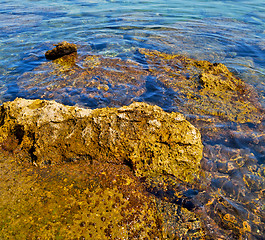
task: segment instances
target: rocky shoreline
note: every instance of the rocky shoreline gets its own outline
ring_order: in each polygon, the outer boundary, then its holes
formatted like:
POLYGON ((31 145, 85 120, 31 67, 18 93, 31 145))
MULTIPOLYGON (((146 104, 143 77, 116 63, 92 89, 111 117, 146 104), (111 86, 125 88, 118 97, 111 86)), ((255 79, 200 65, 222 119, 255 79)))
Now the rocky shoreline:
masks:
POLYGON ((46 54, 52 54, 51 60, 41 65, 32 73, 25 73, 18 83, 20 90, 25 90, 27 96, 31 97, 36 95, 46 99, 57 99, 60 103, 69 92, 70 105, 86 102, 97 109, 92 110, 40 99, 32 100, 18 98, 11 102, 5 102, 0 108, 0 209, 2 217, 0 221, 0 238, 9 239, 11 235, 16 239, 184 239, 261 239, 265 230, 264 206, 265 170, 265 157, 264 110, 254 89, 229 71, 223 64, 196 60, 180 55, 174 55, 146 49, 138 49, 136 54, 145 59, 145 67, 134 61, 97 55, 78 56, 74 45, 63 42, 46 54), (147 94, 150 79, 166 91, 170 90, 170 102, 174 110, 171 114, 157 106, 134 101, 147 94), (110 108, 105 106, 124 106, 119 108, 110 108))
MULTIPOLYGON (((186 182, 192 183, 199 171, 203 147, 199 131, 185 119, 183 115, 178 113, 166 113, 161 108, 143 103, 134 103, 128 106, 120 108, 106 108, 92 110, 66 106, 53 101, 17 99, 12 102, 6 102, 1 107, 0 115, 1 123, 0 131, 1 153, 1 167, 6 169, 10 176, 16 172, 17 192, 13 189, 16 202, 12 203, 14 210, 20 217, 2 229, 2 236, 8 236, 14 231, 19 231, 29 238, 47 239, 56 235, 69 239, 121 239, 159 239, 166 238, 170 234, 156 204, 156 200, 144 189, 143 179, 172 176, 175 182, 186 182), (70 225, 71 231, 66 229, 65 219, 71 219, 70 225), (2 159, 5 152, 12 156, 10 161, 2 159), (30 224, 34 232, 26 230, 30 224), (49 212, 47 208, 52 208, 56 213, 49 212), (55 218, 58 225, 50 221, 55 218), (25 200, 30 198, 30 204, 25 200)), ((183 215, 187 219, 179 226, 178 234, 183 234, 188 231, 186 224, 189 218, 196 219, 194 213, 183 209, 183 215)), ((12 179, 6 179, 5 185, 10 187, 12 179)), ((196 229, 200 225, 198 220, 195 220, 196 229)), ((5 188, 3 201, 7 193, 5 188)), ((5 202, 6 209, 9 203, 5 202)))

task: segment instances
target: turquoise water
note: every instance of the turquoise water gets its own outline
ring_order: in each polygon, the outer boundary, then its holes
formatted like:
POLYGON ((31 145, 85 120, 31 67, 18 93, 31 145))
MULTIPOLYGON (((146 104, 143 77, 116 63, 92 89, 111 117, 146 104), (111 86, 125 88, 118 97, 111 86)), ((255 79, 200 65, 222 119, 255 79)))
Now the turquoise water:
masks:
MULTIPOLYGON (((61 76, 50 74, 51 63, 45 59, 44 53, 57 43, 64 40, 78 44, 78 57, 83 58, 88 54, 114 59, 133 61, 142 68, 146 67, 145 59, 137 53, 137 49, 142 48, 175 54, 180 54, 200 60, 223 63, 238 77, 255 88, 260 104, 265 108, 265 7, 264 0, 245 1, 241 0, 206 1, 198 0, 185 1, 175 0, 157 1, 80 0, 73 1, 59 0, 21 0, 7 1, 0 0, 0 103, 11 100, 17 97, 53 99, 66 104, 83 106, 92 108, 128 104, 133 100, 146 101, 160 106, 169 111, 177 110, 172 102, 178 97, 177 93, 153 79, 138 79, 140 88, 136 85, 121 85, 109 90, 111 97, 107 96, 94 87, 88 88, 81 86, 75 89, 69 80, 62 86, 63 80, 61 76), (53 87, 56 81, 60 82, 60 88, 53 87), (114 97, 116 103, 111 103, 114 97), (48 91, 50 85, 53 90, 48 91)), ((207 128, 195 122, 202 130, 203 141, 205 148, 202 163, 203 169, 209 172, 209 178, 205 180, 209 185, 209 196, 220 196, 216 203, 216 209, 224 210, 237 217, 240 227, 246 221, 251 227, 252 233, 242 233, 243 239, 264 239, 265 223, 265 197, 264 193, 265 183, 265 122, 244 124, 230 122, 218 123, 213 127, 209 126, 209 132, 219 128, 219 135, 213 137, 207 134, 207 128)), ((237 239, 231 232, 232 230, 219 219, 209 214, 219 227, 219 233, 227 239, 237 239)), ((195 117, 187 115, 191 121, 195 117)), ((91 63, 98 64, 95 58, 91 63)), ((118 63, 122 69, 124 63, 118 63)))

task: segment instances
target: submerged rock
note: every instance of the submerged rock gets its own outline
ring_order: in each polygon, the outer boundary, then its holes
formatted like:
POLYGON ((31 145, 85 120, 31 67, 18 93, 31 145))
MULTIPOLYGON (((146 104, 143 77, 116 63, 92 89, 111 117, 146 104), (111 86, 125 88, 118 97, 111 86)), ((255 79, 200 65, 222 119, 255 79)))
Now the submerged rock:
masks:
POLYGON ((149 67, 149 72, 168 87, 172 89, 179 95, 176 99, 176 103, 180 112, 187 114, 206 116, 213 116, 215 119, 223 121, 232 121, 242 123, 250 122, 255 123, 260 123, 264 118, 264 111, 258 101, 257 93, 255 93, 254 89, 229 71, 226 66, 220 63, 213 63, 206 61, 200 61, 186 57, 182 55, 176 55, 144 49, 139 49, 140 53, 144 55, 149 67), (181 99, 183 104, 178 104, 181 99))
MULTIPOLYGON (((199 156, 198 145, 177 140, 176 136, 190 135, 188 129, 179 124, 187 121, 173 121, 174 116, 182 116, 176 113, 169 114, 154 106, 138 103, 119 109, 108 108, 92 110, 63 106, 54 102, 40 101, 17 100, 13 103, 5 103, 1 109, 1 148, 12 153, 24 163, 28 161, 37 165, 37 169, 48 168, 54 173, 51 182, 67 168, 71 169, 69 174, 72 178, 72 164, 88 173, 92 167, 95 171, 95 186, 105 184, 101 177, 107 175, 108 182, 112 171, 127 179, 123 184, 114 179, 122 189, 135 180, 125 177, 129 174, 142 177, 136 185, 130 184, 129 189, 135 193, 144 191, 134 188, 138 184, 146 184, 145 189, 154 196, 157 213, 153 207, 153 203, 146 205, 157 218, 157 223, 152 225, 160 231, 162 225, 164 239, 177 239, 192 236, 200 240, 202 222, 208 238, 232 239, 249 238, 261 239, 265 228, 264 221, 264 135, 264 112, 259 103, 257 94, 253 88, 230 72, 223 64, 196 60, 180 55, 169 54, 140 48, 134 61, 97 55, 78 56, 74 53, 41 65, 32 72, 26 73, 20 78, 18 84, 24 95, 52 99, 73 105, 77 103, 88 107, 111 106, 118 106, 131 103, 137 99, 154 102, 162 106, 169 107, 186 115, 201 132, 205 148, 204 157, 201 162, 204 179, 190 184, 199 164, 195 155, 199 156), (195 154, 187 158, 187 165, 184 160, 188 149, 195 154), (103 175, 98 175, 98 166, 105 166, 103 175), (189 174, 173 171, 187 167, 189 174), (154 99, 148 97, 150 89, 156 93, 154 99), (118 167, 128 170, 117 173, 118 167), (174 155, 178 158, 181 162, 174 162, 174 155), (184 128, 183 135, 178 135, 184 128), (89 166, 83 167, 84 161, 89 166)), ((69 219, 79 228, 75 232, 83 232, 84 221, 80 222, 69 219)), ((46 227, 56 231, 56 223, 49 222, 46 227)), ((133 226, 138 224, 131 218, 126 224, 133 226)), ((144 219, 144 210, 142 215, 135 215, 137 219, 144 219)), ((67 208, 62 215, 73 214, 67 208)), ((110 194, 115 196, 119 191, 115 189, 110 194)), ((138 195, 147 202, 151 199, 138 195)), ((123 199, 127 198, 128 192, 124 192, 123 199)), ((76 213, 76 219, 80 219, 80 213, 76 213)), ((73 195, 69 192, 69 203, 73 195)), ((107 198, 105 194, 99 201, 107 198)), ((79 198, 74 202, 82 202, 79 198)), ((10 195, 8 188, 5 193, 10 195)), ((76 182, 81 182, 78 176, 76 182)), ((56 185, 54 181, 50 187, 56 185)), ((92 231, 99 231, 100 227, 92 231)), ((145 228, 148 224, 140 226, 145 228)))
POLYGON ((118 58, 112 58, 100 55, 96 55, 90 54, 83 56, 73 53, 55 60, 45 62, 32 71, 26 73, 21 76, 19 83, 20 90, 27 96, 39 96, 39 98, 49 99, 69 105, 74 105, 78 102, 78 105, 95 108, 110 106, 114 107, 116 106, 127 105, 131 103, 145 92, 145 80, 148 74, 138 62, 131 60, 125 60, 118 58))
POLYGON ((206 61, 199 61, 182 55, 165 53, 141 48, 136 51, 131 59, 109 57, 96 54, 77 55, 73 53, 53 61, 46 62, 40 65, 32 71, 25 73, 19 78, 18 85, 20 93, 18 96, 28 96, 55 100, 68 105, 78 104, 84 106, 95 108, 109 106, 120 106, 127 105, 137 100, 148 102, 191 116, 200 116, 213 119, 218 122, 229 121, 241 123, 260 123, 265 117, 257 94, 253 88, 236 76, 222 63, 213 63, 206 61))
POLYGON ((128 106, 120 108, 106 108, 93 110, 67 106, 52 101, 16 99, 15 101, 4 103, 1 107, 1 118, 2 125, 0 129, 2 146, 7 146, 10 141, 14 142, 12 149, 23 161, 27 159, 38 165, 52 164, 75 161, 83 158, 96 159, 107 163, 124 164, 130 166, 137 176, 146 177, 158 174, 170 174, 184 181, 192 181, 199 168, 203 148, 199 131, 185 119, 183 115, 178 113, 166 113, 161 108, 143 103, 134 103, 128 106))
POLYGON ((45 57, 50 60, 54 60, 56 59, 72 53, 77 52, 77 46, 75 44, 66 42, 67 41, 64 41, 59 43, 55 45, 54 46, 56 47, 51 50, 49 50, 45 53, 45 57))

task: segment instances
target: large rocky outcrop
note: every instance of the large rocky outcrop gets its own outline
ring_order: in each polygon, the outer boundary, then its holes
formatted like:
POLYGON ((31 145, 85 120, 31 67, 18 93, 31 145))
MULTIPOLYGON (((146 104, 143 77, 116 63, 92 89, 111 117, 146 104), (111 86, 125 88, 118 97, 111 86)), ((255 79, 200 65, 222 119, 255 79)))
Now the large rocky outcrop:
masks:
POLYGON ((26 163, 18 165, 10 154, 6 154, 0 151, 0 187, 1 191, 0 206, 1 217, 0 222, 0 239, 91 239, 95 240, 124 239, 142 240, 147 239, 163 239, 162 232, 161 220, 154 202, 141 186, 138 179, 134 176, 129 167, 97 162, 91 163, 81 162, 41 167, 37 167, 26 163))
POLYGON ((120 108, 106 108, 93 110, 67 106, 51 101, 16 99, 15 101, 4 103, 0 109, 0 187, 1 191, 0 206, 1 215, 0 226, 0 238, 8 239, 11 235, 17 239, 150 239, 173 239, 177 237, 190 235, 203 236, 200 220, 196 215, 186 209, 170 212, 170 221, 167 215, 163 214, 163 209, 173 204, 162 203, 152 192, 148 192, 143 182, 145 178, 151 181, 159 176, 170 177, 190 182, 198 171, 202 152, 202 145, 199 131, 193 126, 179 113, 166 113, 161 108, 143 103, 134 103, 128 106, 120 108), (174 228, 176 220, 178 228, 174 228))
POLYGON ((137 176, 145 177, 158 174, 170 174, 182 180, 190 181, 198 171, 202 153, 201 137, 199 131, 184 118, 182 114, 176 113, 166 113, 161 108, 143 103, 134 103, 128 106, 120 108, 106 108, 93 110, 67 106, 52 101, 16 99, 15 101, 4 103, 1 107, 1 117, 0 140, 2 147, 14 152, 24 161, 28 159, 37 165, 54 164, 63 162, 76 161, 84 159, 88 161, 99 160, 106 163, 125 164, 131 167, 137 176))

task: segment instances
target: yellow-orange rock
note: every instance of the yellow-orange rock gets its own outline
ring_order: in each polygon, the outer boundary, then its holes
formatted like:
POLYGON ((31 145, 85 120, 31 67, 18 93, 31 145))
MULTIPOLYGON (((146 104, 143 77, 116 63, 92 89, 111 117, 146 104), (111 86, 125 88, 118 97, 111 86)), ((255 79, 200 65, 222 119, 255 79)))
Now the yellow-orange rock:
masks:
POLYGON ((199 168, 203 148, 199 131, 185 119, 181 113, 166 113, 159 107, 149 105, 145 103, 136 103, 120 108, 105 108, 93 110, 67 106, 52 101, 16 99, 15 101, 4 103, 1 107, 1 114, 0 118, 2 123, 0 130, 1 135, 0 140, 3 146, 7 146, 6 142, 12 141, 17 144, 12 147, 12 151, 17 153, 23 160, 27 159, 38 165, 53 164, 72 161, 77 161, 84 158, 94 159, 117 164, 129 165, 137 176, 146 177, 158 174, 170 174, 184 181, 192 181, 199 168))

